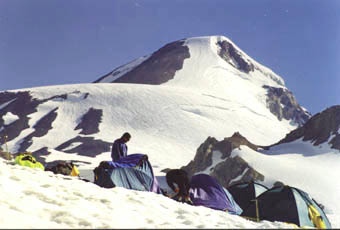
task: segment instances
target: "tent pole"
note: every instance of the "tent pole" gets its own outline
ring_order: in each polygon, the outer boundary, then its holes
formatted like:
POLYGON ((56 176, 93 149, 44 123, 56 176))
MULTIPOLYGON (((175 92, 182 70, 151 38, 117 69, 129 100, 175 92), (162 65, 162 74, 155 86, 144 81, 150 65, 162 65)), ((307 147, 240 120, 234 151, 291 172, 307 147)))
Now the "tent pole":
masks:
POLYGON ((256 219, 258 223, 260 221, 259 214, 258 201, 259 200, 255 199, 256 213, 256 219))
POLYGON ((255 202, 255 206, 256 210, 255 209, 256 213, 256 221, 259 222, 260 221, 259 214, 258 201, 256 198, 250 201, 254 201, 255 202))

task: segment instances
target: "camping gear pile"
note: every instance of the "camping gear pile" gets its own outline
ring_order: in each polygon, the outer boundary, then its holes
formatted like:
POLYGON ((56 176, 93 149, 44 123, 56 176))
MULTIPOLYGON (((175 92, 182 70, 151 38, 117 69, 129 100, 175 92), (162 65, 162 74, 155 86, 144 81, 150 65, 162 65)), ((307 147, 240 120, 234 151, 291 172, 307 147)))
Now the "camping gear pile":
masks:
MULTIPOLYGON (((14 161, 13 163, 18 165, 27 167, 40 169, 46 171, 51 171, 55 174, 61 174, 67 176, 72 176, 79 177, 79 171, 77 167, 70 161, 62 161, 62 160, 46 164, 45 166, 35 158, 31 152, 20 152, 22 153, 15 154, 14 157, 14 161)), ((6 156, 8 155, 0 154, 0 158, 1 157, 7 160, 12 160, 12 154, 5 152, 7 153, 11 155, 11 157, 6 156)))
MULTIPOLYGON (((270 189, 263 185, 252 181, 235 184, 227 188, 220 185, 216 179, 206 174, 196 174, 191 177, 189 194, 193 206, 204 206, 212 209, 224 211, 232 214, 239 215, 248 219, 256 221, 264 220, 273 221, 279 221, 293 224, 300 227, 313 228, 331 228, 331 224, 319 204, 312 199, 307 193, 299 189, 284 185, 276 186, 270 189)), ((166 195, 160 187, 153 173, 152 167, 146 155, 142 154, 132 154, 117 161, 118 162, 106 161, 101 162, 99 166, 94 169, 95 178, 94 183, 104 188, 123 187, 136 190, 153 192, 166 195)))
MULTIPOLYGON (((193 206, 204 206, 212 209, 224 211, 233 214, 255 221, 259 221, 264 220, 290 223, 303 228, 316 228, 320 229, 331 228, 331 224, 323 210, 323 206, 319 204, 305 192, 300 189, 286 185, 275 186, 269 189, 265 186, 253 181, 234 184, 226 188, 220 185, 216 179, 206 174, 196 174, 191 177, 189 194, 193 206)), ((166 195, 160 186, 155 176, 147 155, 136 153, 120 159, 116 162, 108 161, 103 161, 93 170, 94 174, 94 183, 101 187, 106 188, 123 187, 129 189, 154 192, 158 194, 166 195)), ((14 163, 25 167, 36 168, 67 176, 76 176, 80 178, 78 169, 72 162, 64 161, 59 161, 52 165, 43 166, 30 152, 18 153, 14 159, 14 163)))
POLYGON ((58 161, 55 163, 51 163, 46 165, 45 171, 51 171, 55 174, 61 174, 67 176, 79 176, 80 173, 79 172, 78 168, 70 161, 58 161))

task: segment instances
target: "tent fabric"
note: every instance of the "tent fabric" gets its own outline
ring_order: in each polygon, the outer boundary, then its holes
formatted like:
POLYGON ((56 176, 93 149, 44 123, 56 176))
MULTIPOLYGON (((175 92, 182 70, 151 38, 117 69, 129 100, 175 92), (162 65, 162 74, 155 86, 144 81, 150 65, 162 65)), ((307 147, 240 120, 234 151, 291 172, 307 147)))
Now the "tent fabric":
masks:
POLYGON ((257 218, 261 220, 278 221, 292 223, 302 227, 310 227, 314 228, 318 226, 321 227, 331 228, 331 225, 326 215, 316 202, 305 192, 296 188, 288 186, 282 186, 278 187, 275 187, 266 191, 256 198, 257 202, 252 203, 242 212, 241 216, 248 217, 253 219, 257 218), (314 216, 310 216, 309 212, 317 210, 317 212, 314 212, 314 216), (259 216, 256 215, 257 211, 259 216))
POLYGON ((235 184, 232 185, 227 188, 228 190, 232 195, 234 199, 237 203, 243 210, 247 208, 250 204, 250 203, 255 201, 253 200, 258 196, 264 192, 268 190, 269 189, 265 186, 256 182, 252 181, 248 182, 243 182, 235 184))
POLYGON ((147 155, 143 154, 135 153, 136 154, 131 154, 125 157, 120 158, 118 161, 110 161, 108 162, 111 168, 122 168, 131 167, 135 167, 142 164, 145 160, 149 160, 148 159, 147 155))
POLYGON ((326 215, 323 210, 317 202, 312 198, 311 198, 309 194, 299 189, 295 188, 294 189, 300 193, 302 197, 308 205, 308 215, 310 215, 310 219, 314 226, 319 229, 322 228, 331 228, 331 225, 326 215))
POLYGON ((197 174, 191 177, 190 184, 189 194, 194 206, 203 206, 218 210, 227 211, 232 214, 239 214, 243 211, 234 200, 229 192, 218 183, 216 179, 206 174, 197 174))
POLYGON ((235 207, 232 209, 227 211, 229 211, 229 213, 234 214, 240 215, 241 214, 243 210, 238 204, 235 200, 231 193, 225 188, 223 186, 223 189, 227 196, 228 200, 231 204, 231 207, 235 207))
POLYGON ((314 225, 317 229, 323 229, 327 228, 327 226, 320 213, 317 209, 317 208, 312 205, 309 205, 308 208, 308 214, 310 217, 314 225))
POLYGON ((98 167, 94 170, 95 174, 95 184, 107 188, 112 188, 117 186, 135 190, 144 191, 150 191, 161 194, 161 190, 157 180, 153 173, 152 167, 148 159, 147 155, 138 153, 134 153, 122 158, 115 162, 110 161, 102 162, 100 167, 98 167))

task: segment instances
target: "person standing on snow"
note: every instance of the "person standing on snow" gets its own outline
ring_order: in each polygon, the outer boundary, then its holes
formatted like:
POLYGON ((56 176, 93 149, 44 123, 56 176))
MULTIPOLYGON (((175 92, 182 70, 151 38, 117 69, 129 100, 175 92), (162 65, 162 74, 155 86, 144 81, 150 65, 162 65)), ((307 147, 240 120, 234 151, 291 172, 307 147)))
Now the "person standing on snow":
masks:
POLYGON ((118 161, 120 158, 125 157, 127 156, 128 148, 126 144, 129 140, 130 140, 131 136, 128 132, 125 132, 122 136, 114 141, 112 145, 111 154, 112 161, 118 161))

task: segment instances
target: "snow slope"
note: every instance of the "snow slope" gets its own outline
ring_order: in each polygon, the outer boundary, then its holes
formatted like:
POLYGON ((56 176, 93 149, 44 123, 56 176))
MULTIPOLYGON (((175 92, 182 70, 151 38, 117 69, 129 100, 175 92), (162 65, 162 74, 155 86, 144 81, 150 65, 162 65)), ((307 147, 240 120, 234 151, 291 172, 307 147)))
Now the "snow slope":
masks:
MULTIPOLYGON (((48 98, 56 94, 69 93, 67 99, 55 99, 39 106, 39 110, 31 115, 31 127, 48 112, 57 107, 58 117, 53 123, 53 129, 43 136, 34 138, 30 149, 34 150, 46 146, 50 148, 51 154, 45 157, 47 162, 62 159, 87 162, 78 164, 83 177, 93 179, 92 170, 103 160, 110 160, 110 152, 106 152, 95 157, 64 153, 53 149, 59 143, 72 137, 81 131, 74 129, 82 113, 90 107, 103 109, 103 115, 99 133, 92 135, 110 142, 127 130, 133 135, 129 144, 129 153, 147 153, 155 174, 161 181, 165 174, 160 171, 165 168, 177 168, 187 164, 194 157, 196 149, 209 135, 221 139, 229 136, 238 130, 254 143, 268 144, 276 142, 293 127, 287 121, 281 122, 265 108, 250 104, 236 102, 230 98, 226 99, 200 93, 189 88, 180 88, 172 86, 161 86, 122 84, 102 84, 66 85, 26 89, 36 98, 48 98)), ((175 204, 154 195, 120 189, 109 191, 81 181, 72 181, 72 189, 62 187, 69 180, 57 179, 45 172, 39 172, 14 166, 3 166, 1 175, 5 178, 1 188, 2 199, 6 200, 3 211, 5 220, 3 227, 31 227, 37 218, 41 219, 39 227, 121 227, 187 227, 224 228, 228 227, 251 228, 284 228, 281 224, 262 222, 258 224, 210 210, 196 211, 201 209, 186 206, 182 204, 175 204), (157 222, 151 220, 155 214, 150 213, 148 198, 142 202, 131 197, 145 197, 156 196, 157 201, 151 207, 160 206, 160 210, 156 211, 174 219, 157 222), (114 221, 131 214, 130 209, 144 217, 149 216, 146 224, 145 218, 129 224, 114 221), (106 213, 101 214, 95 213, 99 223, 90 218, 87 222, 83 220, 93 212, 90 207, 98 207, 106 207, 106 213), (118 206, 126 208, 124 212, 117 214, 120 218, 112 217, 117 207, 113 200, 121 200, 121 196, 129 196, 123 199, 124 203, 118 206), (14 213, 20 213, 28 221, 18 223, 11 219, 14 213), (90 210, 83 213, 84 217, 73 218, 78 208, 90 210), (210 219, 213 214, 216 222, 205 220, 202 215, 210 219), (57 212, 52 212, 56 203, 60 207, 57 212), (139 207, 124 206, 130 202, 139 207), (68 211, 63 210, 64 206, 69 208, 70 204, 73 208, 68 211), (35 214, 31 209, 32 205, 37 206, 35 214), (60 200, 71 200, 71 204, 67 202, 64 203, 60 200), (202 223, 196 224, 196 219, 200 219, 202 223), (31 178, 30 183, 24 178, 31 178), (175 217, 173 211, 179 215, 175 217), (168 209, 173 204, 173 209, 168 209)), ((305 142, 298 142, 279 146, 271 152, 257 153, 244 146, 232 154, 239 154, 256 169, 266 177, 265 183, 270 184, 277 180, 306 191, 319 202, 325 205, 327 214, 334 227, 340 227, 339 218, 340 214, 338 194, 340 186, 334 177, 340 173, 338 165, 340 161, 339 154, 325 146, 319 150, 305 142)), ((27 127, 16 139, 7 143, 9 149, 14 150, 22 137, 33 130, 27 127)), ((8 122, 15 117, 7 115, 8 122)), ((162 186, 166 186, 163 181, 162 186)))
POLYGON ((27 229, 100 229, 114 229, 133 228, 137 229, 154 228, 205 228, 222 229, 231 228, 235 229, 254 228, 281 228, 291 228, 291 226, 283 223, 263 221, 258 223, 247 220, 241 217, 203 207, 196 207, 174 201, 164 196, 149 192, 129 190, 123 188, 105 189, 94 184, 61 175, 55 175, 51 172, 45 172, 38 169, 33 169, 16 165, 12 165, 0 158, 0 190, 1 194, 0 199, 1 204, 0 215, 0 228, 27 229))
MULTIPOLYGON (((287 120, 280 121, 265 107, 255 103, 251 100, 240 102, 237 95, 231 95, 225 96, 221 93, 216 92, 208 94, 187 88, 167 86, 98 83, 100 84, 89 84, 54 86, 27 89, 34 98, 42 100, 55 95, 68 94, 67 99, 55 99, 46 101, 37 108, 37 112, 30 114, 30 127, 22 131, 19 136, 7 143, 10 152, 16 152, 23 138, 33 132, 35 124, 47 114, 56 108, 57 117, 52 124, 52 129, 42 137, 33 137, 32 144, 28 150, 32 152, 44 147, 52 149, 77 135, 84 136, 75 127, 79 124, 81 116, 90 108, 104 110, 98 133, 88 135, 111 143, 115 138, 119 137, 123 132, 128 131, 133 135, 129 145, 129 153, 138 152, 147 153, 159 170, 169 167, 174 168, 188 163, 194 156, 199 145, 209 136, 213 136, 219 139, 229 136, 238 131, 247 137, 250 141, 261 145, 270 144, 278 141, 287 133, 294 128, 287 120), (182 160, 175 164, 170 163, 172 158, 177 158, 182 160)), ((47 157, 46 161, 50 162, 50 158, 52 154, 47 157)))

